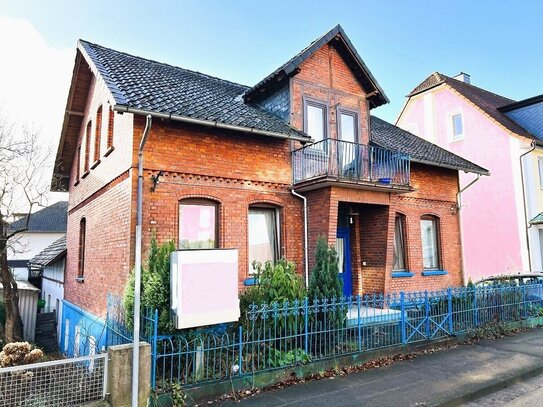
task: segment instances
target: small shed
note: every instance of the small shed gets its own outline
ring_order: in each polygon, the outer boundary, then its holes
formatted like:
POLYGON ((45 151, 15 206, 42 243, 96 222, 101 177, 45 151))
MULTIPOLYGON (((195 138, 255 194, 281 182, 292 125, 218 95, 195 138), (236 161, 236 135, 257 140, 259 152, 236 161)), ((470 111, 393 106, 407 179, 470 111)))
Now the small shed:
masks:
MULTIPOLYGON (((26 341, 34 342, 35 336, 35 329, 39 294, 40 290, 28 282, 20 280, 16 282, 18 287, 19 299, 19 307, 23 325, 23 336, 26 341)), ((3 286, 0 282, 0 298, 3 298, 3 286)))

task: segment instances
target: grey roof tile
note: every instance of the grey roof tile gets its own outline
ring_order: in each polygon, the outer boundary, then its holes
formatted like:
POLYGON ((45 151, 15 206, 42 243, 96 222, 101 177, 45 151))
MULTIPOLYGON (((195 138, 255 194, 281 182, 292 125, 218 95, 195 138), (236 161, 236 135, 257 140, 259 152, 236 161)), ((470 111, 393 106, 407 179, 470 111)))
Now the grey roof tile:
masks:
POLYGON ((483 168, 413 134, 383 120, 375 116, 371 116, 370 122, 371 130, 371 143, 384 148, 400 151, 409 154, 412 160, 418 162, 480 174, 488 174, 487 170, 483 168))
POLYGON ((80 47, 88 56, 106 83, 117 104, 132 108, 187 117, 265 131, 273 132, 310 139, 304 133, 296 130, 286 123, 279 117, 244 102, 241 96, 249 87, 197 72, 134 56, 80 40, 80 47))
POLYGON ((52 263, 63 255, 64 255, 67 249, 66 240, 66 235, 60 238, 48 246, 35 256, 28 262, 33 268, 46 266, 52 263))
MULTIPOLYGON (((27 231, 32 232, 66 232, 67 226, 67 215, 68 201, 61 201, 54 204, 29 215, 29 221, 27 231)), ((26 226, 26 216, 10 224, 10 230, 17 230, 22 229, 26 226)))

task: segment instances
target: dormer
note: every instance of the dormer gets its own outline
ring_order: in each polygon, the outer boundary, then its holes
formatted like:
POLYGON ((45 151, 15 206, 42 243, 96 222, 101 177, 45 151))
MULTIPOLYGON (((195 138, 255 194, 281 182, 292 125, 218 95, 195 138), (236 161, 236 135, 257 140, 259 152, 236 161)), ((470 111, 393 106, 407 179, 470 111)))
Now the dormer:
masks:
POLYGON ((293 127, 310 135, 315 142, 328 138, 338 139, 365 144, 369 144, 369 110, 389 102, 386 95, 363 61, 340 25, 338 25, 315 41, 244 94, 245 101, 258 106, 280 117, 293 127))

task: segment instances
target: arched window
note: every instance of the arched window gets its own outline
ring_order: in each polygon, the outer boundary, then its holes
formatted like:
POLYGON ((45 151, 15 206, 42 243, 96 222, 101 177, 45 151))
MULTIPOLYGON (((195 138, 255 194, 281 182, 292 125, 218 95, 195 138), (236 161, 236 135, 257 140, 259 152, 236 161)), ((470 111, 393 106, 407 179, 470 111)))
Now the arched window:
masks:
POLYGON ((406 251, 405 243, 406 241, 405 227, 406 223, 405 219, 405 215, 397 213, 395 217, 394 237, 393 250, 393 264, 392 271, 403 271, 407 270, 406 251))
POLYGON ((108 150, 112 148, 113 146, 114 131, 114 127, 115 113, 113 109, 109 109, 108 120, 108 133, 107 146, 108 150))
POLYGON ((440 250, 439 227, 439 217, 429 215, 421 216, 421 236, 423 260, 423 269, 439 269, 441 264, 440 259, 440 250))
POLYGON ((81 282, 84 280, 85 255, 86 228, 86 219, 82 218, 80 222, 79 244, 78 263, 78 275, 77 280, 81 282))
POLYGON ((91 130, 92 126, 92 123, 93 122, 89 121, 86 128, 85 139, 85 146, 84 167, 84 172, 83 177, 89 171, 90 151, 91 130))
POLYGON ((249 207, 248 232, 248 251, 249 271, 253 273, 253 262, 256 261, 263 263, 267 261, 276 262, 280 256, 280 233, 279 210, 275 207, 268 205, 253 205, 249 207))
POLYGON ((100 158, 101 143, 102 121, 102 106, 99 106, 96 116, 95 138, 94 141, 94 162, 97 162, 100 158))
POLYGON ((218 205, 215 201, 204 199, 185 199, 180 202, 179 207, 179 234, 178 245, 180 249, 207 249, 219 247, 218 236, 219 227, 218 222, 218 205))

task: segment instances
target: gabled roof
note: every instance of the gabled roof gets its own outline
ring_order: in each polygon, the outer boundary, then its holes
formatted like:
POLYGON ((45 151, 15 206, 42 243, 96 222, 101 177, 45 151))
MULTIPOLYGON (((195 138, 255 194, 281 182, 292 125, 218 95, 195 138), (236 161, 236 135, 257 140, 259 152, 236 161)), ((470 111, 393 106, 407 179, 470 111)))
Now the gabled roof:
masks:
POLYGON ((369 93, 376 93, 369 98, 372 107, 377 107, 390 101, 358 53, 341 26, 338 25, 312 42, 305 48, 261 81, 251 88, 247 90, 244 96, 248 100, 257 98, 259 93, 266 92, 268 88, 275 88, 276 84, 297 73, 300 65, 326 44, 331 44, 335 46, 351 68, 365 90, 369 93))
POLYGON ((296 130, 279 118, 257 107, 244 103, 242 95, 249 87, 201 73, 134 56, 85 41, 80 40, 78 47, 90 64, 94 66, 106 84, 118 106, 115 110, 120 110, 124 107, 149 112, 161 113, 173 116, 178 116, 210 122, 215 122, 247 129, 253 129, 281 134, 308 141, 309 137, 302 132, 296 130))
POLYGON ((412 90, 407 96, 411 97, 431 89, 445 83, 474 104, 489 116, 509 131, 521 136, 531 138, 535 138, 528 131, 500 111, 500 107, 514 103, 514 100, 501 96, 478 87, 450 77, 436 71, 427 78, 412 90))
POLYGON ((65 255, 67 249, 66 242, 66 235, 60 238, 44 249, 38 254, 31 259, 28 263, 31 268, 42 268, 53 263, 60 258, 65 255))
POLYGON ((409 154, 412 161, 430 165, 458 170, 484 175, 490 174, 487 170, 461 157, 398 127, 375 116, 371 116, 370 120, 371 134, 371 143, 380 147, 398 151, 409 154))
MULTIPOLYGON (((67 226, 67 215, 68 201, 61 201, 54 204, 29 215, 29 221, 26 231, 31 232, 66 232, 67 226)), ((27 216, 24 217, 10 224, 10 230, 20 230, 25 228, 27 219, 27 216)))

